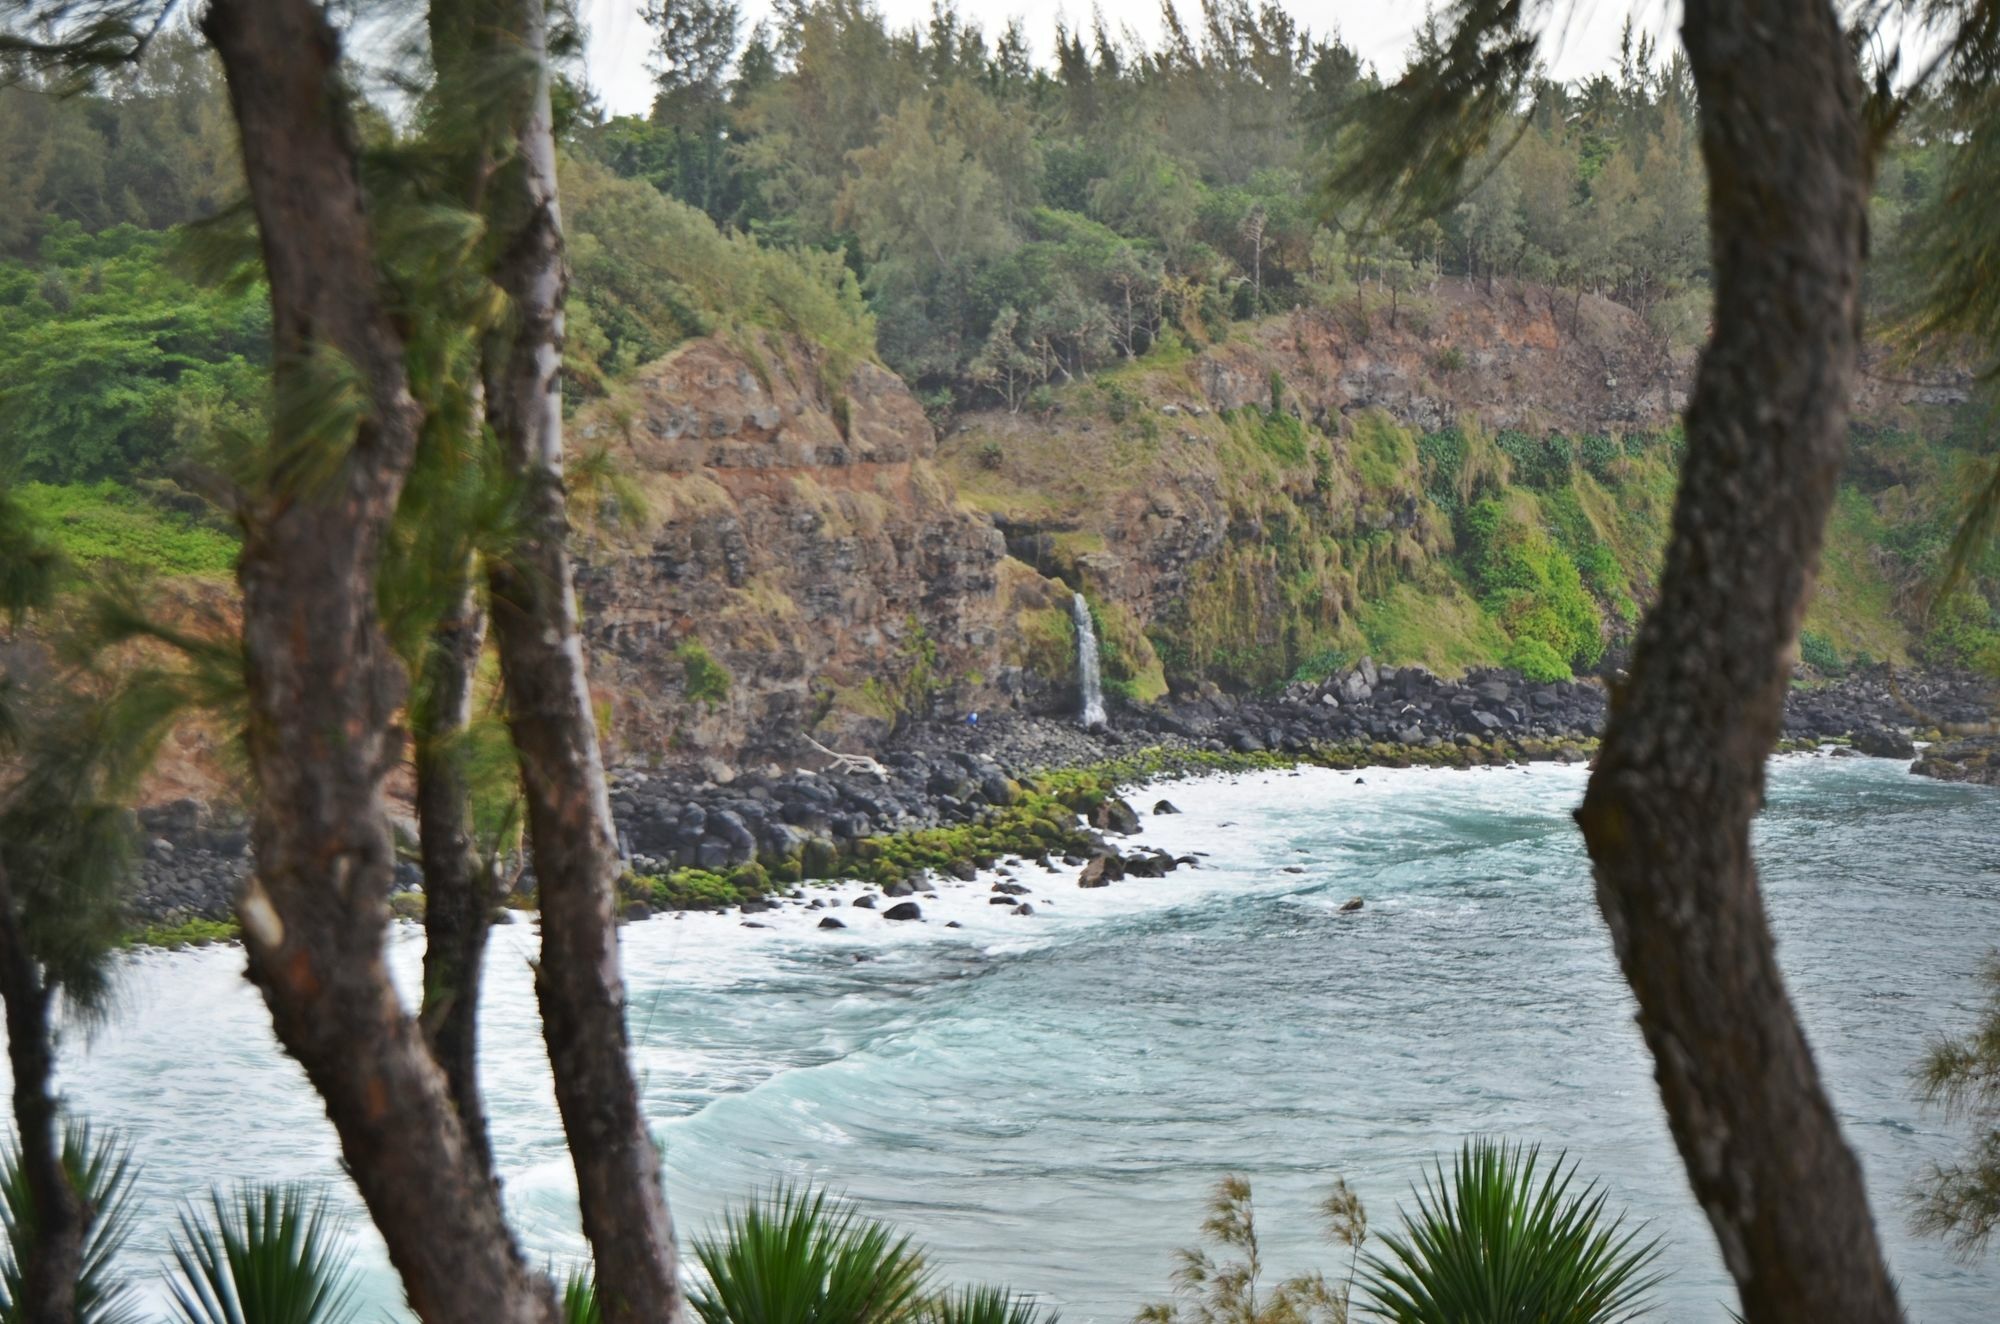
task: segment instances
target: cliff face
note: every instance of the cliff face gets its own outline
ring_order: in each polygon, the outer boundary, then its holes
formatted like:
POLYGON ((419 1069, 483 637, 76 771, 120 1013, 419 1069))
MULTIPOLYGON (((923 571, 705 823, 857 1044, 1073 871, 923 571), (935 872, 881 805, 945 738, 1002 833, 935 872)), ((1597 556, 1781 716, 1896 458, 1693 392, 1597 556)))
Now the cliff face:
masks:
MULTIPOLYGON (((593 674, 619 757, 635 761, 791 762, 821 744, 875 744, 911 712, 1062 708, 1074 700, 1069 593, 1083 590, 1097 615, 1112 689, 1145 700, 1180 682, 1260 686, 1360 653, 1452 671, 1502 660, 1540 613, 1567 611, 1588 637, 1564 657, 1582 667, 1619 643, 1646 599, 1671 508, 1677 423, 1693 356, 1666 352, 1631 310, 1595 297, 1448 282, 1413 305, 1291 314, 1197 351, 1163 348, 1135 364, 1060 388, 1042 412, 965 416, 940 446, 916 401, 893 374, 866 364, 837 380, 810 348, 779 338, 698 341, 643 371, 617 402, 578 422, 582 444, 605 443, 646 500, 643 515, 579 540, 593 674), (1544 597, 1498 606, 1480 560, 1521 540, 1554 578, 1544 597)), ((1845 573, 1826 578, 1820 619, 1843 646, 1887 658, 1902 648, 1880 569, 1857 542, 1845 573)), ((1856 415, 1893 422, 1962 397, 1962 382, 1900 383, 1886 375, 1865 380, 1856 415)))
POLYGON ((610 707, 610 729, 622 757, 640 760, 792 758, 809 751, 800 737, 879 739, 902 712, 977 705, 1024 681, 1006 659, 1018 612, 1048 605, 1055 589, 1022 567, 1005 565, 1003 539, 987 519, 962 507, 932 462, 935 435, 917 403, 894 375, 867 363, 836 382, 803 346, 770 338, 733 346, 716 338, 695 342, 642 372, 617 407, 580 425, 582 438, 606 443, 645 500, 627 528, 584 539, 579 588, 584 599, 594 686, 610 707))

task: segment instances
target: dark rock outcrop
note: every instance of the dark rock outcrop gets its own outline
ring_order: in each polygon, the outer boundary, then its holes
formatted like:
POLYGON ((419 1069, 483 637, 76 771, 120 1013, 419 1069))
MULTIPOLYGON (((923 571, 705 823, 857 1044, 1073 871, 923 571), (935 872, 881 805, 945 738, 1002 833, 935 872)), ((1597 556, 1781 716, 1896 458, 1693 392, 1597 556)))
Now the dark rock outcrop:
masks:
POLYGON ((1946 740, 1928 747, 1911 769, 1912 773, 1941 780, 2000 787, 2000 734, 1946 740))

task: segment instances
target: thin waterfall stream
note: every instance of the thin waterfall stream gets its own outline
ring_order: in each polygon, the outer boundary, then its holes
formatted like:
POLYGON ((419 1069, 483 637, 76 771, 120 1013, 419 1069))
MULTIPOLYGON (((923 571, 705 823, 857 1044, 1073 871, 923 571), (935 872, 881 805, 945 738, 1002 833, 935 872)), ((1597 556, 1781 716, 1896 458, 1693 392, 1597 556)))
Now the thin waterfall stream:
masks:
POLYGON ((1078 677, 1081 696, 1080 721, 1087 730, 1107 726, 1108 719, 1102 696, 1098 642, 1088 604, 1081 593, 1075 593, 1072 600, 1072 610, 1077 637, 1078 677))

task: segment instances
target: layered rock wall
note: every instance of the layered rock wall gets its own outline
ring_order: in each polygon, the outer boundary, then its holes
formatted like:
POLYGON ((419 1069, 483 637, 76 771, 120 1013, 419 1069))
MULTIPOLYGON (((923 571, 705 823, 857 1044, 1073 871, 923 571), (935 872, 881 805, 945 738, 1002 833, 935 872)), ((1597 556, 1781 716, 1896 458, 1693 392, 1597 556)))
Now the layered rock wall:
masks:
POLYGON ((867 363, 835 381, 806 346, 770 337, 733 343, 717 338, 696 341, 641 372, 617 406, 582 423, 583 439, 606 443, 642 501, 625 500, 625 526, 582 538, 580 578, 593 676, 620 757, 633 762, 792 760, 810 751, 804 740, 874 742, 909 715, 994 701, 1023 679, 1005 660, 1015 611, 1054 602, 1055 587, 1005 561, 1004 541, 988 519, 964 507, 931 462, 936 442, 930 424, 899 378, 867 363))

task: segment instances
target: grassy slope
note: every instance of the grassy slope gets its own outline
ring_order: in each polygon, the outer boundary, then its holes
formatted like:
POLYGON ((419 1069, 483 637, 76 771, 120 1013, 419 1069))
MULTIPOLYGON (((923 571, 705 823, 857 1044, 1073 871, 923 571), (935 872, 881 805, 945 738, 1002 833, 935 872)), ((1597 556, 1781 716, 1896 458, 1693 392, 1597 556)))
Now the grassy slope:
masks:
POLYGON ((164 575, 226 578, 233 572, 238 548, 235 540, 219 530, 150 504, 133 491, 112 481, 88 485, 25 484, 16 491, 21 504, 70 559, 84 566, 112 560, 164 575))
MULTIPOLYGON (((1201 399, 1186 352, 1174 349, 1057 392, 1057 411, 1047 419, 974 415, 944 447, 944 462, 967 502, 1012 523, 1045 529, 1046 565, 1083 584, 1102 614, 1114 597, 1100 553, 1144 557, 1150 528, 1173 516, 1229 525, 1221 550, 1189 565, 1185 591, 1163 597, 1142 629, 1167 674, 1257 686, 1329 670, 1366 651, 1385 661, 1420 661, 1446 673, 1501 662, 1515 640, 1533 632, 1536 601, 1506 600, 1478 575, 1481 548, 1469 545, 1466 513, 1478 499, 1497 498, 1510 518, 1536 531, 1537 554, 1568 562, 1584 586, 1609 643, 1626 638, 1650 594, 1669 529, 1678 441, 1674 436, 1548 439, 1460 432, 1422 437, 1379 414, 1341 421, 1331 436, 1286 414, 1257 409, 1195 414, 1183 402, 1201 399)), ((1912 499, 1902 487, 1883 495, 1854 481, 1844 487, 1830 527, 1825 568, 1806 624, 1842 662, 1910 659, 1916 649, 1909 601, 1892 584, 1895 522, 1877 508, 1912 499)), ((1950 466, 1931 460, 1917 465, 1928 492, 1950 466)), ((1936 444, 1911 433, 1895 444, 1913 452, 1936 444)))

